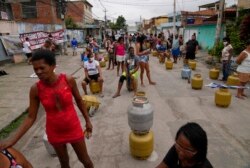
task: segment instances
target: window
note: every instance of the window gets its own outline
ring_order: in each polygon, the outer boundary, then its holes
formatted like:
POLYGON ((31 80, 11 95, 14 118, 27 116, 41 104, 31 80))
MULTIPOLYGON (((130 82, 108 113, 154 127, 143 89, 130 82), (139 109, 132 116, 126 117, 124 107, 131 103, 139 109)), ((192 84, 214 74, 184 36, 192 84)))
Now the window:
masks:
POLYGON ((22 17, 25 18, 37 18, 37 10, 36 1, 33 1, 29 2, 23 2, 22 5, 22 17))
POLYGON ((0 1, 0 13, 1 11, 0 15, 0 19, 5 20, 12 20, 13 18, 12 10, 10 4, 6 4, 4 1, 0 1))

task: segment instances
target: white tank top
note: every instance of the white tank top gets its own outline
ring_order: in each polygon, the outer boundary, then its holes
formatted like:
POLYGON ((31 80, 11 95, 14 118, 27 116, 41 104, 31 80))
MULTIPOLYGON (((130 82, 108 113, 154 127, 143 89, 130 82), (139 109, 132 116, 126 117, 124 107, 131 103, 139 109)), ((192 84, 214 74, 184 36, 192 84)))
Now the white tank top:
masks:
POLYGON ((95 75, 99 73, 98 69, 99 63, 98 61, 94 60, 94 61, 90 63, 89 61, 84 62, 84 68, 86 68, 88 72, 88 75, 91 75, 89 76, 94 75, 95 75))
POLYGON ((241 63, 237 68, 237 71, 243 73, 250 73, 250 53, 248 53, 248 52, 244 50, 243 52, 247 54, 247 56, 241 63))

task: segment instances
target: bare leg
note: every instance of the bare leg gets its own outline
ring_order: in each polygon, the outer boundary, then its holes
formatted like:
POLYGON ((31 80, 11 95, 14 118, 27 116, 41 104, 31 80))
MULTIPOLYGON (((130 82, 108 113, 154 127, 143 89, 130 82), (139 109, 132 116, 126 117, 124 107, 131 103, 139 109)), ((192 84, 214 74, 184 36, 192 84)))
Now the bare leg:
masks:
POLYGON ((151 77, 149 67, 149 63, 146 63, 145 66, 147 78, 148 78, 150 86, 151 85, 155 85, 156 83, 151 80, 151 77))
POLYGON ((112 71, 114 68, 114 59, 111 59, 112 63, 111 61, 112 65, 112 71))
MULTIPOLYGON (((244 93, 244 89, 242 89, 242 95, 243 97, 247 97, 246 93, 245 95, 244 93)), ((244 86, 248 83, 243 82, 245 83, 242 83, 242 86, 244 86)))
POLYGON ((123 81, 122 83, 120 82, 119 81, 117 90, 115 94, 112 98, 115 98, 120 96, 120 92, 123 85, 123 81))
MULTIPOLYGON (((242 99, 244 99, 243 95, 244 97, 244 89, 240 88, 239 88, 237 92, 237 93, 236 97, 242 99)), ((242 82, 240 82, 240 86, 245 86, 246 83, 242 82)))
POLYGON ((88 154, 87 149, 85 142, 85 140, 75 143, 73 143, 71 144, 73 148, 76 153, 77 156, 79 160, 84 166, 86 168, 94 168, 94 166, 88 154))
POLYGON ((65 143, 64 145, 56 146, 57 147, 53 146, 55 150, 60 162, 61 168, 70 168, 69 163, 69 158, 67 150, 67 147, 65 143))
POLYGON ((145 63, 144 62, 140 62, 140 67, 141 71, 140 76, 141 82, 141 86, 145 87, 143 80, 144 71, 145 67, 145 63))
POLYGON ((123 74, 124 71, 124 61, 121 62, 121 68, 123 74))
POLYGON ((87 90, 86 86, 87 84, 84 80, 82 83, 82 87, 85 94, 86 96, 87 94, 87 90))
POLYGON ((117 62, 117 76, 119 76, 120 63, 121 62, 117 62))
POLYGON ((109 61, 107 70, 111 69, 110 68, 111 63, 111 59, 109 57, 109 61))
POLYGON ((100 85, 101 90, 100 88, 100 97, 101 97, 105 96, 103 94, 103 81, 104 83, 103 79, 99 79, 98 77, 98 81, 100 85))

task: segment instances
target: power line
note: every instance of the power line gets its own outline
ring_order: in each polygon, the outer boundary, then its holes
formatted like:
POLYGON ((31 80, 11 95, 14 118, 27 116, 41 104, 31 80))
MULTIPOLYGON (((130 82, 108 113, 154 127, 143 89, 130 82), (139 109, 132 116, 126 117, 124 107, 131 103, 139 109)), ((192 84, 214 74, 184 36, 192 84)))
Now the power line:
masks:
POLYGON ((102 2, 99 0, 100 3, 102 7, 106 10, 106 9, 102 2))

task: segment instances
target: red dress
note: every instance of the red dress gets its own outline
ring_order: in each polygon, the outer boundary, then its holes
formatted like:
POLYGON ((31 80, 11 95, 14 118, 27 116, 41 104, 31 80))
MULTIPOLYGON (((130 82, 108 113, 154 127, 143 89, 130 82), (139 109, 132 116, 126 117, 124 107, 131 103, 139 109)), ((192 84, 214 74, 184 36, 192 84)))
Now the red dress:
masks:
POLYGON ((73 104, 73 99, 72 92, 71 88, 68 83, 65 74, 60 74, 56 82, 51 85, 46 84, 40 80, 37 84, 39 98, 46 112, 46 132, 48 137, 48 141, 53 145, 78 142, 83 139, 84 135, 80 122, 73 104))

